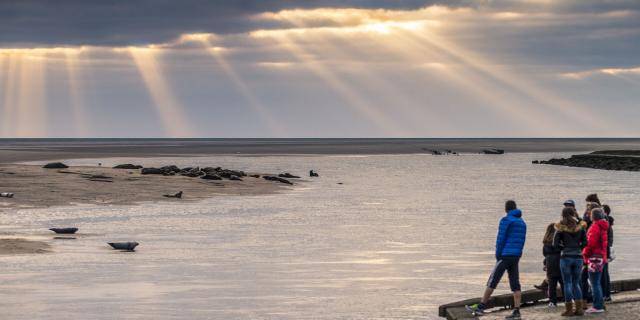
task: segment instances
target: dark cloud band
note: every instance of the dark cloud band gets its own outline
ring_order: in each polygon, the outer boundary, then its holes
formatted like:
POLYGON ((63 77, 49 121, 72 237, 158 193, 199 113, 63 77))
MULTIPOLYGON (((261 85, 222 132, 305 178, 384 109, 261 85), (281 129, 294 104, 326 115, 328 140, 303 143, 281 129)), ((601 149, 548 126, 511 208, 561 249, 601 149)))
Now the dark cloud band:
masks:
POLYGON ((435 1, 397 0, 391 1, 339 0, 310 0, 302 1, 280 0, 217 0, 213 1, 197 0, 180 1, 170 0, 63 0, 59 1, 41 0, 2 0, 0 4, 0 46, 4 47, 50 45, 96 45, 119 46, 166 42, 184 33, 207 32, 223 34, 249 31, 255 28, 274 27, 273 23, 258 22, 250 18, 252 15, 263 12, 294 8, 343 7, 405 9, 417 8, 436 3, 451 5, 466 5, 471 1, 435 1))

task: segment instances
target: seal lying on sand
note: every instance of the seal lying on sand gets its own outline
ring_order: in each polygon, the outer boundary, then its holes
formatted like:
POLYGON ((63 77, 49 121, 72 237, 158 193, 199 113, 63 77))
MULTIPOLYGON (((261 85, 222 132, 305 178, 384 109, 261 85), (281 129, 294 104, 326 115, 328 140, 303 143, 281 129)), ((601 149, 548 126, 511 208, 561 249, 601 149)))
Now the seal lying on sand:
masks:
POLYGON ((182 198, 182 196, 183 192, 181 191, 178 192, 174 194, 165 194, 162 196, 169 198, 178 198, 178 199, 182 198))
POLYGON ((134 251, 134 249, 140 244, 137 242, 118 242, 114 243, 107 243, 113 248, 119 250, 134 251))
POLYGON ((52 228, 48 229, 58 234, 73 234, 77 232, 78 230, 78 228, 74 227, 71 227, 67 228, 52 228))
POLYGON ((1 194, 0 192, 0 197, 13 198, 14 194, 15 193, 6 192, 2 192, 1 194))

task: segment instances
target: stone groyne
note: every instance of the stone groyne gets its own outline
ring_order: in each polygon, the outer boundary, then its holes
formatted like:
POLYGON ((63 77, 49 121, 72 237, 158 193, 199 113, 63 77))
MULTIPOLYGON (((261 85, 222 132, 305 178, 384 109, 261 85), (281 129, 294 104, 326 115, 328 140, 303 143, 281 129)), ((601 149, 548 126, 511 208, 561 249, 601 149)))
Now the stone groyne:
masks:
POLYGON ((640 150, 609 150, 605 151, 598 151, 588 154, 584 154, 574 155, 569 158, 554 158, 549 160, 533 161, 534 164, 540 164, 557 165, 573 167, 579 167, 605 170, 628 171, 640 171, 640 150))

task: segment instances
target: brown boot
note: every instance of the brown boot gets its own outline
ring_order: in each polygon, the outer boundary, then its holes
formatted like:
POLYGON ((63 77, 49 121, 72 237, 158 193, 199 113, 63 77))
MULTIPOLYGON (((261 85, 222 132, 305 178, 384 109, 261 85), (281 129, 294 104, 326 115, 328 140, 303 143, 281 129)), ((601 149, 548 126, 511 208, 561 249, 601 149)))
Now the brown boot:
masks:
POLYGON ((566 317, 574 316, 575 314, 574 310, 573 309, 574 304, 571 302, 566 302, 565 305, 565 312, 564 312, 560 315, 566 317))
POLYGON ((584 315, 584 310, 586 306, 586 304, 584 300, 578 300, 576 301, 575 302, 575 313, 573 313, 577 316, 581 316, 584 315))

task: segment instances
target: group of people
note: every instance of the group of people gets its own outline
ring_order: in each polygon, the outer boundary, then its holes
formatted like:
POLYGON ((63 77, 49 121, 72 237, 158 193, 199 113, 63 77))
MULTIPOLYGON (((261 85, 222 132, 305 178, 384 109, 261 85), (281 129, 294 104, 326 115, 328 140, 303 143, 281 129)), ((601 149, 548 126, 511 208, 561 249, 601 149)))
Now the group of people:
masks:
MULTIPOLYGON (((596 193, 586 196, 586 208, 582 217, 578 214, 574 200, 565 200, 560 221, 549 224, 543 238, 544 269, 546 270, 546 280, 538 288, 547 291, 550 307, 556 307, 558 302, 556 287, 560 286, 565 303, 565 309, 561 316, 579 316, 588 313, 605 313, 604 301, 611 299, 610 281, 608 263, 615 258, 612 248, 613 240, 613 219, 610 215, 612 209, 607 205, 602 205, 596 193), (592 306, 587 309, 587 302, 592 302, 592 306)), ((522 212, 512 199, 505 203, 506 215, 500 221, 496 243, 495 257, 497 261, 488 281, 480 303, 468 306, 467 309, 475 316, 483 315, 490 297, 506 271, 508 275, 510 288, 513 293, 514 303, 513 312, 505 319, 520 320, 521 290, 519 278, 519 260, 522 255, 526 237, 527 227, 522 217, 522 212)))

